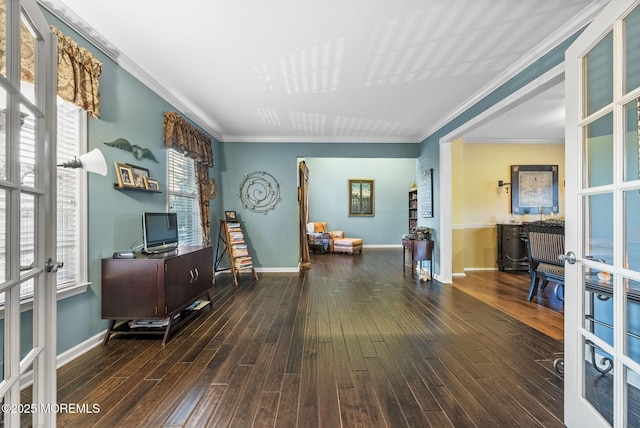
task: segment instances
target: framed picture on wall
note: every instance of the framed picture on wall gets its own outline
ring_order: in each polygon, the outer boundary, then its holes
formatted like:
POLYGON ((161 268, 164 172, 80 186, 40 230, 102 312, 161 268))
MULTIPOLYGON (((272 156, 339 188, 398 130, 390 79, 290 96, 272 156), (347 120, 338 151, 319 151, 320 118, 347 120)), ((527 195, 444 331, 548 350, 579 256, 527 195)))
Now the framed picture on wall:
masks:
POLYGON ((147 190, 160 191, 159 182, 156 180, 148 177, 144 177, 144 185, 147 190))
POLYGON ((135 187, 140 188, 145 188, 145 178, 148 178, 150 176, 148 168, 145 168, 129 164, 131 168, 133 175, 133 180, 135 187))
POLYGON ((558 165, 511 165, 512 211, 515 214, 530 214, 559 213, 558 194, 558 165))
POLYGON ((134 177, 132 169, 130 165, 116 162, 115 164, 118 182, 119 187, 136 187, 134 181, 134 177))
POLYGON ((434 216, 433 211, 433 169, 429 169, 422 172, 419 200, 420 202, 420 210, 421 216, 427 218, 431 218, 434 216))
POLYGON ((374 186, 374 179, 348 179, 349 193, 349 216, 375 216, 374 186))

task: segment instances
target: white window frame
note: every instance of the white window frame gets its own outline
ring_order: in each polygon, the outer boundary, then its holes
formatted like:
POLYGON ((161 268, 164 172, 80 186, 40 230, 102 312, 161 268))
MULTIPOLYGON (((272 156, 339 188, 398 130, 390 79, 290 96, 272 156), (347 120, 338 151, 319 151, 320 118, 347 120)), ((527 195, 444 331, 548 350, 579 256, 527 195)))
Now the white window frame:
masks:
MULTIPOLYGON (((88 186, 87 173, 76 168, 75 171, 78 186, 77 191, 78 198, 77 227, 77 246, 76 250, 78 254, 77 266, 75 275, 76 279, 73 283, 63 286, 57 286, 58 300, 76 295, 84 292, 90 284, 88 280, 88 241, 87 237, 88 233, 88 186)), ((72 105, 75 109, 78 116, 78 149, 77 156, 86 153, 88 144, 87 131, 87 112, 79 107, 62 100, 58 97, 56 102, 72 105)), ((60 134, 58 129, 58 146, 60 148, 62 140, 59 136, 60 134)), ((64 159, 58 159, 58 163, 65 161, 64 159)), ((63 260, 61 257, 57 260, 63 260)))
MULTIPOLYGON (((197 230, 191 230, 191 234, 195 236, 197 242, 184 242, 180 236, 179 243, 181 245, 194 245, 199 246, 203 245, 204 234, 202 228, 202 224, 200 216, 199 202, 198 187, 196 181, 194 160, 173 149, 167 149, 167 203, 168 211, 173 212, 171 205, 171 199, 172 195, 193 199, 194 201, 194 215, 195 217, 194 226, 197 230), (192 173, 190 174, 195 188, 196 194, 173 191, 171 187, 172 177, 175 171, 171 167, 171 156, 180 156, 180 159, 190 163, 192 173)), ((178 222, 179 229, 181 227, 179 215, 178 222)))

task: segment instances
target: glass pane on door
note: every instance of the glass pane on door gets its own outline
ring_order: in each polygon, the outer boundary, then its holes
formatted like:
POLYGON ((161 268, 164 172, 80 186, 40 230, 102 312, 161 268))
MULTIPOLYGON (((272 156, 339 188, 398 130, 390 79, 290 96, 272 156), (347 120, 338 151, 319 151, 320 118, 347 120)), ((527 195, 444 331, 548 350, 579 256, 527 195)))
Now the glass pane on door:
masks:
POLYGON ((632 190, 623 192, 624 210, 624 226, 623 268, 640 271, 640 190, 632 190))
POLYGON ((613 34, 610 33, 602 40, 589 52, 585 58, 586 89, 585 100, 586 98, 585 116, 589 116, 600 109, 611 103, 613 99, 613 34))
MULTIPOLYGON (((4 333, 5 329, 0 327, 0 359, 1 357, 0 366, 0 379, 4 379, 5 359, 6 361, 5 350, 5 340, 4 333)), ((0 303, 4 304, 6 296, 6 292, 0 292, 0 303)))
POLYGON ((20 113, 21 117, 20 140, 20 183, 25 186, 35 187, 37 182, 37 176, 38 170, 36 167, 37 156, 39 155, 35 138, 36 134, 36 122, 33 115, 24 106, 20 113))
POLYGON ((20 86, 21 92, 26 98, 32 102, 35 102, 35 81, 36 77, 35 68, 37 52, 36 45, 37 40, 35 36, 35 32, 23 14, 20 25, 20 30, 21 46, 20 50, 21 64, 21 71, 20 86))
POLYGON ((627 427, 640 427, 640 373, 636 372, 629 368, 627 368, 626 377, 626 384, 627 410, 627 427))
POLYGON ((614 289, 610 273, 586 267, 584 267, 584 275, 585 297, 584 302, 585 306, 584 311, 585 316, 584 325, 585 329, 592 333, 597 337, 613 347, 613 301, 614 289))
MULTIPOLYGON (((625 278, 625 289, 627 294, 626 305, 626 315, 627 333, 626 354, 636 362, 640 362, 640 282, 625 278)), ((640 388, 640 383, 638 385, 640 388)))
POLYGON ((587 340, 585 340, 583 348, 585 353, 584 356, 585 363, 583 367, 584 372, 585 392, 585 397, 598 412, 607 420, 609 424, 613 425, 614 373, 611 369, 613 366, 613 356, 595 346, 595 345, 587 340))
POLYGON ((2 285, 7 279, 8 256, 7 251, 8 240, 7 217, 7 191, 0 189, 0 285, 2 285))
POLYGON ((613 206, 613 193, 604 193, 586 196, 583 203, 584 211, 584 253, 581 258, 592 258, 609 264, 613 264, 614 225, 613 206))
POLYGON ((585 159, 583 160, 584 170, 583 186, 586 188, 599 186, 613 183, 613 114, 609 113, 588 125, 585 130, 584 147, 583 151, 585 159))
POLYGON ((640 179, 640 148, 639 150, 640 141, 639 137, 640 131, 640 97, 625 105, 625 130, 624 137, 625 141, 624 160, 624 181, 632 181, 640 179))
POLYGON ((636 8, 632 13, 625 18, 624 23, 625 45, 625 93, 628 93, 640 86, 640 73, 636 70, 640 70, 640 8, 636 8))
POLYGON ((22 193, 21 197, 20 214, 20 269, 21 273, 33 269, 35 265, 37 233, 36 224, 36 198, 32 195, 22 193))
POLYGON ((6 40, 7 35, 6 32, 6 7, 5 0, 0 0, 0 74, 6 77, 6 40))
POLYGON ((7 147, 6 140, 7 136, 6 107, 6 91, 2 88, 0 88, 0 179, 7 179, 7 147))

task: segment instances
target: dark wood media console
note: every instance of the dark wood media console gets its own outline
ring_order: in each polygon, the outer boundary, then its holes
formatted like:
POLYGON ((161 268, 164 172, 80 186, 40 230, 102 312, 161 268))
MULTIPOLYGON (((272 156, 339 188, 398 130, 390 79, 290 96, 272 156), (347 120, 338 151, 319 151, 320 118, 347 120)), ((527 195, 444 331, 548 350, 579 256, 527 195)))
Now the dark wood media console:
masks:
POLYGON ((176 250, 158 254, 136 253, 133 259, 116 259, 110 258, 102 260, 102 318, 111 320, 103 342, 107 343, 111 335, 120 334, 162 334, 164 346, 173 331, 197 314, 197 310, 186 310, 197 300, 204 298, 211 304, 210 290, 213 285, 213 247, 180 247, 176 250), (168 320, 165 327, 141 327, 131 328, 128 322, 134 320, 168 320))

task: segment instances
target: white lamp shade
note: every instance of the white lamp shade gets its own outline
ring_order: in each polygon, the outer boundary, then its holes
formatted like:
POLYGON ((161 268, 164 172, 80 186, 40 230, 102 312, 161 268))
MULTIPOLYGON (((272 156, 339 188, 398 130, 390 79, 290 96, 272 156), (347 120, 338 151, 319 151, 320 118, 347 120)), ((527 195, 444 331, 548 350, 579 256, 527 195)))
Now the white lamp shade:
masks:
POLYGON ((88 172, 99 174, 103 176, 107 176, 107 167, 105 159, 103 155, 99 149, 97 147, 91 151, 78 157, 78 159, 82 165, 82 169, 84 169, 88 172))

